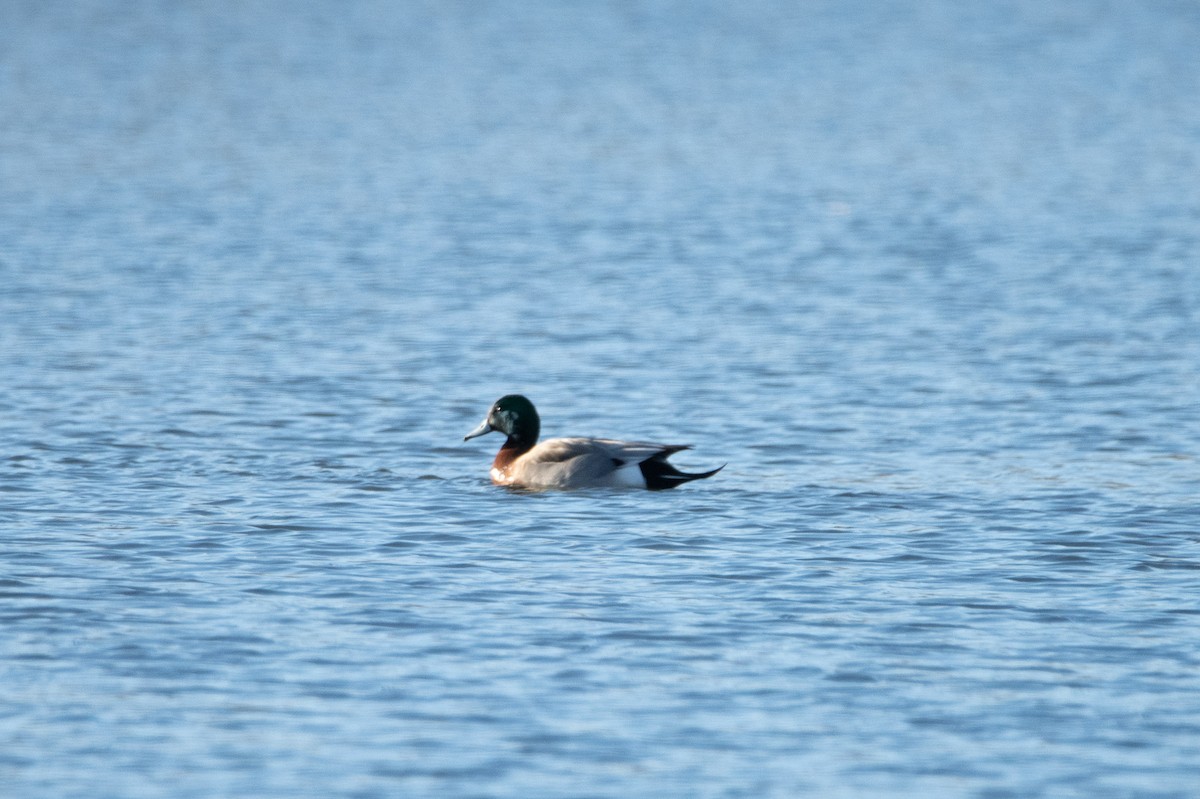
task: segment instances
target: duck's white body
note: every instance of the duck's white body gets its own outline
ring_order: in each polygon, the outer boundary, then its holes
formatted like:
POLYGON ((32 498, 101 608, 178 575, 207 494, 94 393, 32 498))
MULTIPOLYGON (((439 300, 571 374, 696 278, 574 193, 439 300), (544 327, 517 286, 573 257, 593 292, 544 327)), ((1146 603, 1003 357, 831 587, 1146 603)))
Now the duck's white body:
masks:
POLYGON ((647 481, 640 464, 655 458, 663 458, 685 447, 607 439, 572 437, 547 440, 505 463, 499 455, 491 471, 492 482, 503 485, 516 485, 533 488, 571 488, 582 487, 647 488, 647 481))

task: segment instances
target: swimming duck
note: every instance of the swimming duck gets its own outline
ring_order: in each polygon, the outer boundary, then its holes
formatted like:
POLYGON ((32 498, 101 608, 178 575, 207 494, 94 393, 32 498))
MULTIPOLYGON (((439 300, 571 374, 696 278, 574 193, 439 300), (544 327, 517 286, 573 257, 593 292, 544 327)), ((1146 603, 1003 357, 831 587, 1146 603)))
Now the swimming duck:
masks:
POLYGON ((540 418, 532 402, 522 395, 510 394, 497 400, 482 423, 465 437, 464 441, 495 431, 506 433, 507 438, 494 460, 490 473, 494 484, 528 488, 636 487, 656 490, 673 488, 688 481, 711 477, 724 467, 701 473, 683 473, 666 461, 672 454, 690 448, 690 445, 670 445, 591 438, 556 438, 537 443, 540 430, 540 418))

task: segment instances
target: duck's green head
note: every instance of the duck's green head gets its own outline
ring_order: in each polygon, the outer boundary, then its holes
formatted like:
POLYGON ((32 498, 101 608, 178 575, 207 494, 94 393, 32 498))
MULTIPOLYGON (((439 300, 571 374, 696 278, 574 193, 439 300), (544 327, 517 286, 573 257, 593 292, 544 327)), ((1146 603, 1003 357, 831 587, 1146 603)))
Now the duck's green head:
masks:
POLYGON ((531 401, 522 395, 510 394, 501 398, 494 403, 484 421, 474 430, 464 437, 464 441, 494 431, 504 432, 512 442, 531 446, 536 442, 540 432, 540 419, 531 401))

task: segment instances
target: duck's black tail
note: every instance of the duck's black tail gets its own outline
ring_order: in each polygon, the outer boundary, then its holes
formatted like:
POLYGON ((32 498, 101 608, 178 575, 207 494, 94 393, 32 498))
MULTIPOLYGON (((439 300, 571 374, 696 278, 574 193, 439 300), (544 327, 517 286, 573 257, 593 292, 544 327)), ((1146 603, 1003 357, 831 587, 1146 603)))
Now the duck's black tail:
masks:
POLYGON ((663 490, 673 488, 689 481, 711 477, 723 469, 724 465, 713 470, 701 473, 687 473, 679 471, 666 460, 670 452, 665 452, 638 464, 649 490, 663 490))

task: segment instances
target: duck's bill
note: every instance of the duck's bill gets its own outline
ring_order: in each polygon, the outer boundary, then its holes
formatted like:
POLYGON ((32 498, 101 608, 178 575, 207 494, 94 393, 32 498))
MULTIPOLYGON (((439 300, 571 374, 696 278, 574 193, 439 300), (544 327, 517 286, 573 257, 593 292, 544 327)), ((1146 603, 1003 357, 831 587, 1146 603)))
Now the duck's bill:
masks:
POLYGON ((486 418, 478 427, 464 437, 464 441, 487 434, 493 430, 486 418))

